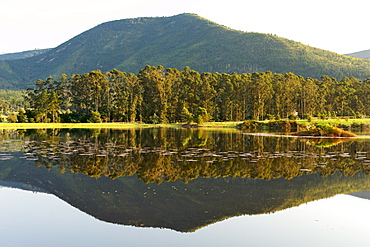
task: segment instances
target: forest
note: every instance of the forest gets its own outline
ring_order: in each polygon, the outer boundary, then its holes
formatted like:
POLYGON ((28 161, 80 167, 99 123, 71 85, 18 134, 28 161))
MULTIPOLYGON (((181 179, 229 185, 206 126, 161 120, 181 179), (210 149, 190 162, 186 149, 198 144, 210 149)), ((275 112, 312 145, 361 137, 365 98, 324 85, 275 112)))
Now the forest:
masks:
POLYGON ((136 74, 123 72, 116 69, 104 73, 98 70, 83 74, 62 75, 57 79, 49 77, 44 80, 36 80, 35 87, 27 90, 25 98, 27 107, 25 111, 20 109, 14 121, 21 122, 129 122, 160 123, 190 122, 201 123, 207 121, 242 121, 247 119, 262 120, 266 119, 321 117, 362 117, 370 115, 370 78, 362 81, 352 77, 345 77, 341 80, 327 76, 323 76, 319 79, 307 78, 290 73, 281 74, 272 72, 236 73, 200 73, 187 67, 182 70, 160 66, 156 67, 147 65, 136 74))

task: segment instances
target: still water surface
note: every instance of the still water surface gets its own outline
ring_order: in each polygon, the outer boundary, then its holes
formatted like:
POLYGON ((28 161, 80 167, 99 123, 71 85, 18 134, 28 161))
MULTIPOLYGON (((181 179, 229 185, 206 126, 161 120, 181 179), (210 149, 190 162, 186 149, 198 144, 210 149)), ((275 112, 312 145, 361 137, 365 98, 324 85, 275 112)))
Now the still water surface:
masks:
POLYGON ((123 226, 102 222, 84 213, 53 196, 42 193, 34 193, 15 189, 1 188, 0 197, 2 201, 7 200, 0 207, 0 236, 2 240, 2 246, 342 246, 368 246, 368 233, 370 214, 369 209, 370 201, 347 195, 338 195, 329 199, 312 202, 272 214, 253 216, 241 216, 229 219, 203 228, 195 232, 189 233, 182 233, 166 229, 144 228, 137 228, 129 226, 123 226))
POLYGON ((370 156, 369 141, 365 139, 348 140, 344 142, 325 140, 307 140, 292 138, 249 135, 241 132, 163 129, 141 129, 137 130, 69 130, 3 131, 0 147, 0 201, 0 238, 4 246, 219 246, 368 246, 367 235, 370 217, 370 203, 368 193, 345 194, 370 190, 368 170, 370 156))

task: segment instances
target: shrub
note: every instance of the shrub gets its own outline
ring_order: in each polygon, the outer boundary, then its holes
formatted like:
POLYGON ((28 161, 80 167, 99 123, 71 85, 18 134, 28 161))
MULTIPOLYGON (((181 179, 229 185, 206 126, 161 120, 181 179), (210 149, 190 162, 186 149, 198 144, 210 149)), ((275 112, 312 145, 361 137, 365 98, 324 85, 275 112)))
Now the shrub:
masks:
POLYGON ((87 122, 90 123, 100 123, 102 122, 100 113, 96 111, 90 111, 89 118, 88 116, 87 122))
POLYGON ((210 119, 210 115, 207 111, 206 108, 200 107, 198 107, 196 111, 195 118, 196 123, 201 124, 204 122, 206 122, 210 119))
POLYGON ((191 123, 193 120, 193 114, 189 112, 189 110, 184 106, 181 113, 181 120, 182 122, 186 122, 187 124, 191 124, 191 123))
POLYGON ((67 110, 65 113, 61 114, 60 115, 60 121, 63 123, 86 123, 90 115, 79 113, 76 111, 72 111, 72 112, 67 110))
POLYGON ((160 119, 156 114, 155 112, 152 117, 151 115, 150 119, 149 117, 150 122, 154 124, 158 124, 160 119))
POLYGON ((7 119, 8 121, 8 122, 12 123, 16 123, 17 121, 17 116, 16 118, 15 114, 10 114, 12 115, 9 115, 7 119))
POLYGON ((304 114, 303 117, 305 119, 309 121, 307 122, 311 122, 312 120, 312 116, 309 114, 304 114))
POLYGON ((21 107, 18 111, 17 120, 19 123, 25 123, 27 122, 27 118, 25 112, 21 107))
POLYGON ((326 115, 321 113, 320 113, 316 116, 322 120, 325 120, 326 119, 326 115))

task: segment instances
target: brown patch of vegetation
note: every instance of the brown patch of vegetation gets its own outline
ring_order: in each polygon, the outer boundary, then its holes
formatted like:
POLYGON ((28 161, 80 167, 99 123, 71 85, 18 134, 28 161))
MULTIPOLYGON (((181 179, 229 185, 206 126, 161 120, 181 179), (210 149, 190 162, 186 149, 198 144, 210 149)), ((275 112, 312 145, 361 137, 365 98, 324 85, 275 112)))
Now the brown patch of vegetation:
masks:
POLYGON ((353 133, 344 130, 327 124, 316 124, 313 126, 308 126, 306 130, 295 133, 294 134, 294 135, 301 136, 315 136, 334 137, 356 137, 357 135, 353 133))

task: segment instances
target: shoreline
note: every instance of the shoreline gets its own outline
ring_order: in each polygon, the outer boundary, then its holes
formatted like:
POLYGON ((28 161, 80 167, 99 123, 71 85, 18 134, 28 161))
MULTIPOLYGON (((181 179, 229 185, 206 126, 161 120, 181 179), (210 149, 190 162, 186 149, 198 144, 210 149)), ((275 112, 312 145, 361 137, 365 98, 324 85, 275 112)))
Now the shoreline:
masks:
MULTIPOLYGON (((91 128, 89 129, 97 128, 99 129, 104 128, 119 129, 142 128, 156 128, 160 127, 175 128, 186 128, 184 123, 159 124, 132 123, 116 122, 114 123, 0 123, 0 129, 52 129, 73 128, 77 129, 81 128, 91 128)), ((201 128, 216 128, 229 129, 236 128, 237 124, 243 123, 241 122, 219 122, 215 123, 213 122, 198 125, 196 124, 192 124, 192 129, 201 128)))
MULTIPOLYGON (((173 128, 196 129, 200 128, 215 129, 231 129, 240 130, 239 126, 246 122, 251 122, 250 120, 245 121, 216 122, 207 122, 200 124, 173 123, 159 124, 133 123, 123 122, 91 123, 0 123, 0 129, 57 129, 76 128, 87 129, 85 128, 98 129, 104 128, 117 129, 142 128, 173 128)), ((280 120, 280 122, 293 122, 297 125, 303 127, 317 123, 318 124, 328 124, 334 126, 338 126, 342 129, 345 129, 354 125, 363 125, 370 128, 370 118, 365 119, 354 119, 349 121, 342 119, 314 120, 310 122, 306 120, 280 120)), ((271 124, 275 124, 276 121, 264 120, 266 121, 251 121, 263 126, 271 124)), ((253 129, 259 129, 256 125, 253 129)), ((261 130, 265 130, 263 127, 261 130)), ((291 131, 285 132, 290 133, 291 131)))

